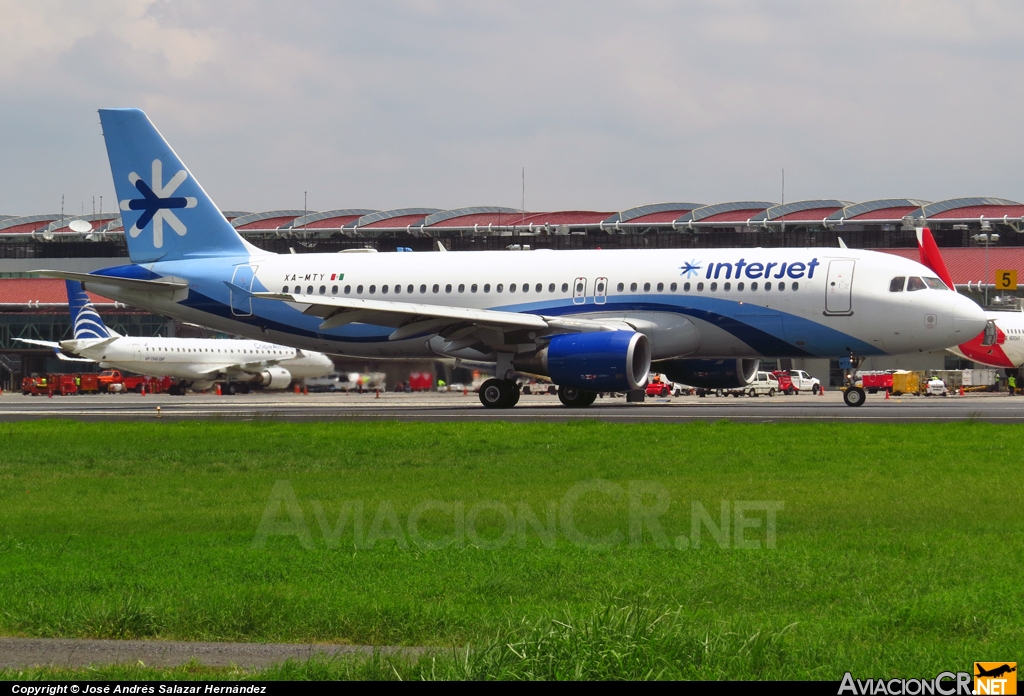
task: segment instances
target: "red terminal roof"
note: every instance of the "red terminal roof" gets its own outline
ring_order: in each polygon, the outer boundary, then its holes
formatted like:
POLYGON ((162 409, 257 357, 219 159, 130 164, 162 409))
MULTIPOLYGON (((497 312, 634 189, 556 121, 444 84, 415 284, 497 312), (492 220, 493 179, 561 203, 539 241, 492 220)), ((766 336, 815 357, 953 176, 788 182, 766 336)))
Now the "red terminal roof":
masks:
POLYGON ((789 222, 820 222, 837 211, 843 208, 840 206, 831 206, 829 207, 815 208, 803 210, 783 215, 773 219, 773 221, 778 221, 783 220, 789 222))
POLYGON ((361 226, 357 229, 374 228, 403 228, 423 220, 427 215, 419 213, 417 214, 401 215, 380 220, 361 226))
POLYGON ((296 215, 288 215, 279 217, 267 218, 244 224, 236 228, 239 230, 274 230, 291 222, 295 219, 296 215))
MULTIPOLYGON (((11 279, 0 279, 0 304, 21 304, 26 305, 37 302, 47 304, 67 305, 67 294, 65 282, 61 279, 39 278, 15 278, 11 279)), ((114 304, 114 301, 87 291, 90 301, 96 304, 114 304)))
POLYGON ((854 221, 860 222, 873 220, 886 221, 900 220, 904 217, 920 210, 920 206, 900 206, 898 207, 884 208, 868 212, 845 219, 847 222, 854 221))
MULTIPOLYGON (((994 282, 995 269, 1017 269, 1024 278, 1024 247, 989 247, 988 252, 988 272, 991 276, 986 280, 985 247, 971 247, 969 248, 941 248, 940 251, 955 284, 961 284, 982 282, 994 282)), ((905 248, 903 249, 875 249, 879 251, 892 254, 916 261, 921 261, 917 248, 905 248)))
POLYGON ((624 224, 663 223, 670 223, 677 219, 686 213, 691 212, 692 208, 685 208, 676 210, 663 211, 652 213, 628 220, 624 224))
MULTIPOLYGON (((497 226, 504 226, 519 225, 525 214, 518 212, 489 212, 464 215, 444 220, 429 226, 435 228, 457 227, 462 228, 477 226, 485 227, 490 224, 497 226)), ((534 214, 526 213, 524 217, 528 218, 534 214)))
POLYGON ((557 211, 528 214, 525 219, 521 217, 514 224, 521 226, 533 224, 535 226, 551 225, 598 224, 607 219, 615 213, 609 212, 581 211, 557 211))
POLYGON ((710 223, 743 223, 760 213, 764 212, 764 208, 751 209, 728 211, 700 219, 700 222, 705 224, 710 223))
POLYGON ((931 220, 954 219, 976 219, 982 216, 988 219, 1000 219, 1004 217, 1017 218, 1024 216, 1024 205, 981 205, 950 209, 930 216, 931 220))
POLYGON ((358 219, 362 215, 344 215, 313 221, 306 224, 296 226, 294 229, 339 229, 345 225, 358 219))

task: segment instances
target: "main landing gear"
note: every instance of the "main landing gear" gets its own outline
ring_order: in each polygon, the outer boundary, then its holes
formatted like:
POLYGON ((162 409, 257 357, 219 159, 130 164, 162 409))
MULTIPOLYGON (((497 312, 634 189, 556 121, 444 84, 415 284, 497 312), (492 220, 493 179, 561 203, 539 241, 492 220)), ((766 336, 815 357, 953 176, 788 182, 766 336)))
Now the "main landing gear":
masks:
POLYGON ((493 378, 484 382, 479 391, 479 397, 482 404, 488 408, 511 408, 519 401, 520 395, 518 383, 514 380, 502 380, 493 378))
POLYGON ((597 393, 580 390, 574 387, 559 386, 558 391, 558 395, 561 402, 565 407, 578 408, 587 407, 593 404, 597 397, 597 393))

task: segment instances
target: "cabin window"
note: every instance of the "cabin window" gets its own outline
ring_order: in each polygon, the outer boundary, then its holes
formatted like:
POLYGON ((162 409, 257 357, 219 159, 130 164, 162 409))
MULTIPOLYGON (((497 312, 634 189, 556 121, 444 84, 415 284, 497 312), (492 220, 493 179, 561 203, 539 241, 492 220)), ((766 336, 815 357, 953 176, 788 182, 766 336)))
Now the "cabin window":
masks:
POLYGON ((791 288, 794 292, 795 291, 799 289, 799 284, 798 282, 795 282, 791 283, 791 288))
POLYGON ((656 288, 658 292, 662 292, 664 289, 664 284, 659 282, 656 288))
POLYGON ((483 288, 483 292, 485 293, 489 293, 490 291, 490 284, 484 284, 483 288))
POLYGON ((357 288, 357 294, 363 294, 364 287, 361 285, 360 284, 357 288))
POLYGON ((501 293, 502 292, 504 287, 502 283, 501 285, 500 283, 496 285, 496 291, 497 293, 501 293))
POLYGON ((394 293, 396 294, 400 294, 402 289, 400 284, 396 284, 394 287, 394 293))
POLYGON ((751 290, 754 291, 758 290, 758 283, 756 282, 752 282, 751 285, 751 290))
POLYGON ((476 284, 472 284, 471 287, 471 291, 472 293, 476 293, 478 289, 478 285, 476 284))
POLYGON ((421 284, 420 287, 420 292, 421 294, 425 294, 427 291, 427 287, 425 284, 421 284))
POLYGON ((676 292, 677 290, 677 283, 673 282, 670 286, 670 291, 672 292, 676 292))
POLYGON ((901 277, 896 277, 891 280, 889 288, 889 292, 902 292, 904 289, 905 277, 899 276, 901 277))
POLYGON ((555 292, 556 287, 554 283, 550 283, 548 287, 548 292, 552 293, 555 292))
POLYGON ((407 286, 406 291, 409 295, 414 293, 414 285, 410 284, 408 285, 407 286))
POLYGON ((737 291, 743 291, 745 286, 744 282, 741 282, 737 283, 737 291))
MULTIPOLYGON (((530 286, 528 283, 524 283, 523 285, 522 283, 522 292, 527 293, 530 291, 530 286)), ((514 290, 514 284, 513 286, 513 292, 514 290)))
POLYGON ((689 292, 691 288, 691 284, 689 282, 685 282, 683 288, 684 292, 689 292))
POLYGON ((337 295, 338 293, 338 289, 339 289, 337 285, 333 285, 335 286, 332 286, 331 294, 333 295, 337 295))
POLYGON ((326 286, 322 285, 319 288, 319 294, 322 295, 326 294, 326 286))
POLYGON ((623 292, 624 290, 624 283, 621 283, 621 282, 617 284, 617 291, 619 292, 623 292))
POLYGON ((631 292, 635 292, 636 291, 638 287, 637 283, 633 282, 630 286, 630 290, 631 292))
POLYGON ((283 294, 288 294, 289 292, 289 286, 285 285, 287 286, 283 286, 282 291, 283 294))
POLYGON ((786 286, 785 282, 779 282, 778 285, 778 290, 780 291, 784 291, 786 287, 786 286))
POLYGON ((464 293, 465 291, 465 285, 463 284, 459 284, 458 288, 458 292, 460 293, 464 293))
POLYGON ((644 284, 644 290, 645 292, 649 292, 651 288, 651 284, 649 282, 644 284))
POLYGON ((703 282, 699 282, 697 285, 697 291, 703 291, 704 289, 704 284, 703 282))
POLYGON ((452 291, 452 285, 450 284, 446 284, 445 288, 445 292, 447 293, 451 293, 452 291))
POLYGON ((764 284, 764 288, 766 291, 770 291, 772 288, 772 284, 771 282, 767 282, 764 284))
POLYGON ((381 289, 382 294, 387 294, 388 292, 388 285, 383 285, 381 289))
POLYGON ((535 286, 535 292, 542 292, 543 287, 541 283, 537 283, 535 286))
POLYGON ((439 284, 434 284, 432 287, 432 292, 435 294, 439 292, 440 288, 439 284))
POLYGON ((307 287, 306 294, 313 294, 314 289, 312 285, 311 285, 307 287))
POLYGON ((346 285, 344 289, 344 293, 346 294, 350 294, 351 290, 351 286, 350 285, 346 285))
POLYGON ((516 284, 510 284, 509 288, 509 292, 513 294, 516 290, 516 284))
POLYGON ((906 288, 907 292, 917 291, 921 290, 926 289, 926 285, 922 279, 918 277, 909 277, 906 288))
POLYGON ((711 282, 709 290, 713 292, 718 290, 718 286, 717 282, 711 282))
POLYGON ((369 294, 375 294, 376 290, 376 286, 374 285, 370 285, 369 288, 369 294))

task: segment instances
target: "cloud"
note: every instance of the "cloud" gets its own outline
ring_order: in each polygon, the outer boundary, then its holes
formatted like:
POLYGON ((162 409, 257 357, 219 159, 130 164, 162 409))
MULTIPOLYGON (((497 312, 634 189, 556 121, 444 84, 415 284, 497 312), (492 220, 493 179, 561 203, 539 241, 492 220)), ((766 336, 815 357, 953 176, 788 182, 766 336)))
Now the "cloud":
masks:
POLYGON ((526 166, 528 207, 617 209, 664 200, 778 199, 780 168, 787 168, 787 198, 913 196, 933 199, 974 193, 1022 199, 1015 168, 1024 147, 1015 115, 1024 105, 1016 85, 1024 60, 1014 32, 1024 18, 1024 6, 1009 2, 931 0, 654 2, 449 2, 414 0, 370 3, 332 2, 85 0, 76 3, 0 1, 0 153, 0 213, 29 213, 52 209, 62 192, 81 203, 96 195, 113 196, 94 109, 132 105, 144 108, 222 207, 237 209, 297 207, 308 190, 312 208, 487 205, 519 205, 521 167, 526 166))

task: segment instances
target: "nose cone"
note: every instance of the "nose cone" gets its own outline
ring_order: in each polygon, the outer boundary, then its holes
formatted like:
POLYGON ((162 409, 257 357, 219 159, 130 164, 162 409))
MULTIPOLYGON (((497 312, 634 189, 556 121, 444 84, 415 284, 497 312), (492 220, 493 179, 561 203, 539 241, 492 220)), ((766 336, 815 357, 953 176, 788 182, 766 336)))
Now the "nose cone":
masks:
POLYGON ((986 327, 987 319, 983 309, 975 302, 969 298, 958 294, 955 299, 954 310, 954 329, 957 345, 970 340, 983 331, 986 327))

